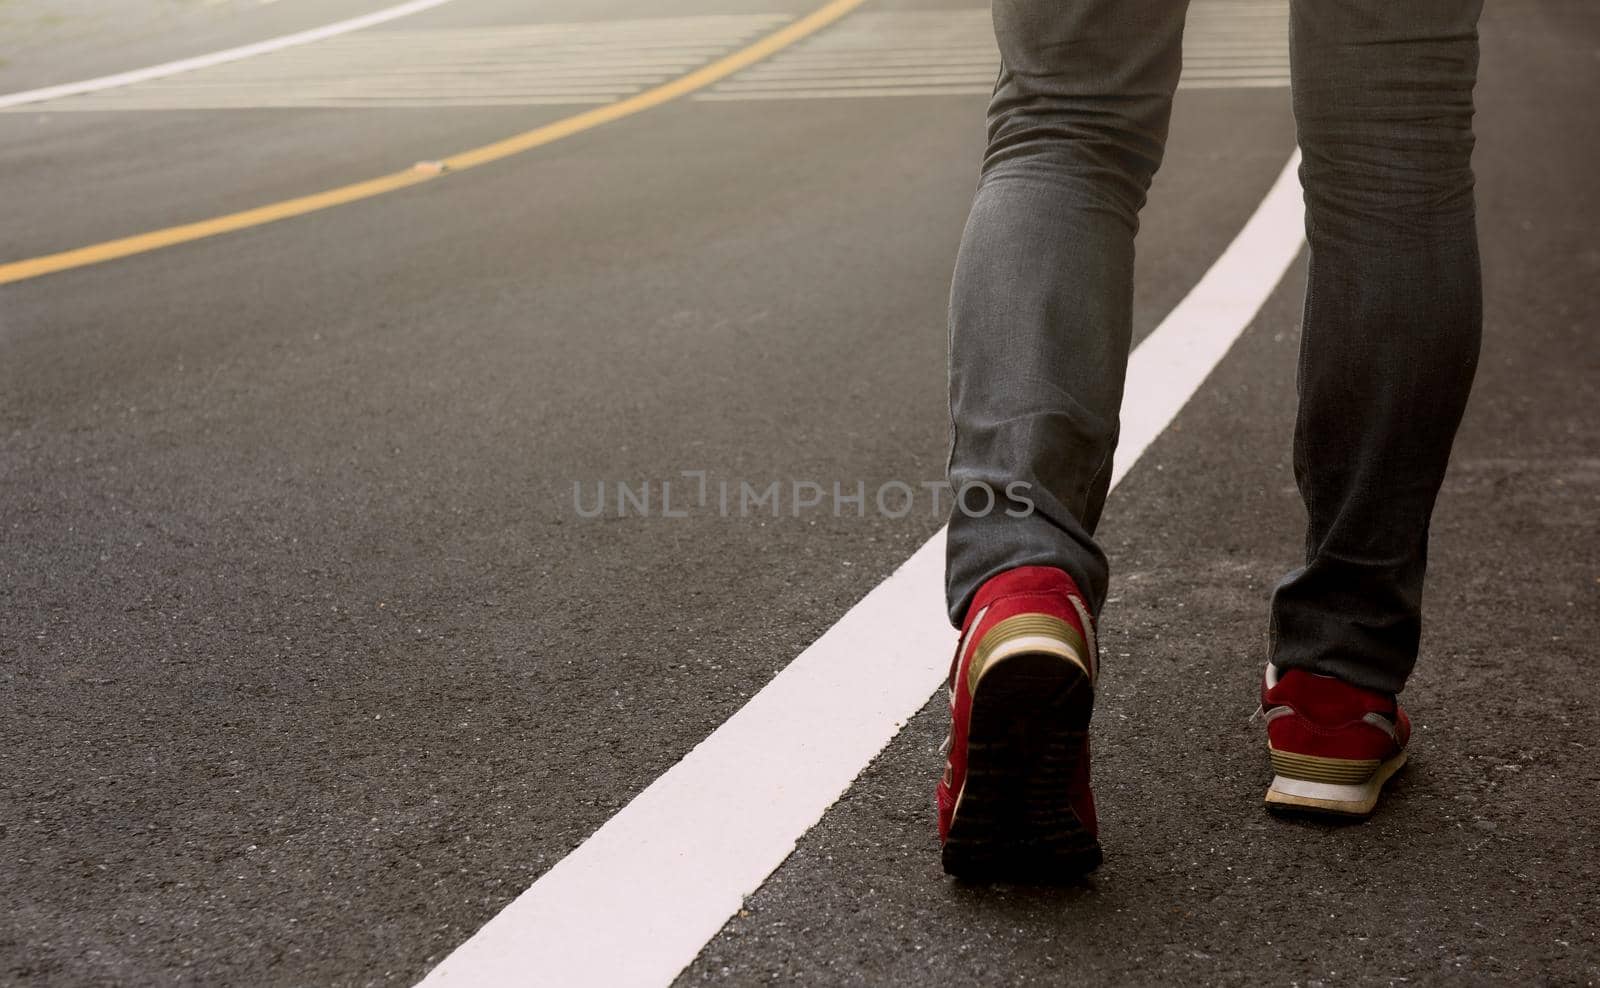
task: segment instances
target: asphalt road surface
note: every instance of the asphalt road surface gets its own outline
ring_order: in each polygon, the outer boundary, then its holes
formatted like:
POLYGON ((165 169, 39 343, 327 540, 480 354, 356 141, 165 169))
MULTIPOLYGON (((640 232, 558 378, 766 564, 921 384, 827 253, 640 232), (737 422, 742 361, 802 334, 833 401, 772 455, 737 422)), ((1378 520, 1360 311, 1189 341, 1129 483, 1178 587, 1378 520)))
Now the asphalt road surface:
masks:
MULTIPOLYGON (((936 481, 945 464, 945 295, 982 141, 982 59, 962 55, 982 14, 967 0, 873 0, 816 36, 902 70, 849 80, 748 70, 705 98, 683 98, 469 173, 283 222, 0 287, 0 981, 10 984, 412 984, 695 746, 939 528, 937 517, 582 517, 573 484, 660 482, 694 469, 737 483, 936 481)), ((1435 520, 1424 657, 1405 697, 1419 728, 1413 761, 1370 822, 1347 827, 1278 821, 1258 805, 1268 775, 1253 711, 1270 585, 1295 562, 1302 519, 1288 461, 1303 262, 1297 262, 1215 373, 1115 492, 1101 529, 1115 572, 1094 745, 1107 863, 1084 885, 1056 890, 955 885, 939 873, 931 796, 944 724, 932 699, 680 976, 680 984, 1592 984, 1600 979, 1600 688, 1593 673, 1600 628, 1599 172, 1600 13, 1579 0, 1502 0, 1485 12, 1477 160, 1488 318, 1479 380, 1435 520)), ((0 264, 331 188, 526 130, 711 60, 812 9, 804 0, 457 1, 399 21, 214 72, 0 112, 0 264), (579 68, 515 78, 516 59, 450 55, 515 33, 579 68), (573 50, 537 40, 555 23, 573 50)), ((1136 334, 1147 334, 1203 274, 1258 204, 1294 147, 1287 91, 1267 72, 1254 85, 1186 87, 1140 240, 1136 334)), ((381 3, 230 5, 170 14, 150 0, 125 49, 59 18, 6 48, 5 91, 33 88, 252 41, 377 9, 381 3)))

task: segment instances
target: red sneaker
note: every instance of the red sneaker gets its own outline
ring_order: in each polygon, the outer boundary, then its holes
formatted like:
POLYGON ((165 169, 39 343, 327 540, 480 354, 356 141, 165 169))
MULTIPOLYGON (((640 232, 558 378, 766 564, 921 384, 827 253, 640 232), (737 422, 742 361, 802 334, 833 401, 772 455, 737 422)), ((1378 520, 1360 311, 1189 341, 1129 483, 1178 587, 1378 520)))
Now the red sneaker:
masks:
POLYGON ((1383 785, 1406 761, 1405 749, 1411 730, 1409 719, 1392 696, 1356 687, 1336 678, 1294 669, 1281 673, 1269 663, 1263 687, 1262 704, 1274 777, 1264 801, 1273 808, 1346 816, 1367 816, 1374 809, 1383 785))
POLYGON ((1096 655, 1092 619, 1072 578, 1056 568, 1032 566, 1010 570, 985 582, 970 607, 949 679, 952 715, 945 773, 936 793, 944 870, 961 878, 1048 881, 1078 877, 1102 861, 1089 774, 1088 728, 1092 711, 1096 655))

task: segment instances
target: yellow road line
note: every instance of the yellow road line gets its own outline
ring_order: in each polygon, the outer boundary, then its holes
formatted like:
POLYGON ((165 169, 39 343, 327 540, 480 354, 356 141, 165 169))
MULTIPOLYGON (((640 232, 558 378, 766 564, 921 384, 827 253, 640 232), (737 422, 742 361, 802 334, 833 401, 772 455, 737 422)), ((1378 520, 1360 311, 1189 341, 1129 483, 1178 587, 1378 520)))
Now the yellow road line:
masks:
POLYGON ((435 179, 440 176, 494 162, 652 108, 715 83, 832 24, 866 1, 862 0, 833 0, 825 5, 744 48, 671 81, 619 101, 592 109, 490 144, 442 158, 443 168, 415 168, 256 208, 44 256, 0 264, 0 286, 261 225, 373 197, 435 179))

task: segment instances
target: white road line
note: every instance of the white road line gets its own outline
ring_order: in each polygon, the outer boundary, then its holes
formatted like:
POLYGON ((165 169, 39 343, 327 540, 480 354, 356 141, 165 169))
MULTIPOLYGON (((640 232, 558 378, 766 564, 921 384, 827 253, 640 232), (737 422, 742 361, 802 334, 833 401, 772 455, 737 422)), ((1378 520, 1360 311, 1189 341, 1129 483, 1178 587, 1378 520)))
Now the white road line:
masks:
POLYGON ((317 41, 380 24, 440 6, 453 0, 411 0, 396 6, 324 26, 238 47, 134 70, 71 83, 0 95, 0 109, 114 88, 226 63, 317 41))
MULTIPOLYGON (((410 4, 376 15, 244 49, 116 77, 114 91, 95 92, 107 79, 0 98, 0 112, 37 112, 32 103, 49 98, 56 112, 279 108, 495 106, 608 102, 715 57, 789 16, 778 14, 729 14, 429 30, 400 30, 327 36, 418 5, 410 4), (238 62, 234 55, 246 51, 266 56, 238 62), (288 40, 299 46, 274 52, 288 40)), ((693 97, 706 101, 982 95, 991 93, 999 59, 987 8, 961 10, 864 12, 693 97)), ((1181 89, 1288 86, 1287 0, 1195 0, 1190 9, 1181 89)))
MULTIPOLYGON (((386 30, 379 35, 353 35, 237 63, 212 66, 172 78, 148 80, 111 91, 70 96, 50 103, 51 112, 177 110, 359 106, 368 107, 498 105, 595 101, 595 97, 621 97, 699 66, 792 18, 782 14, 694 16, 564 24, 505 25, 486 35, 481 29, 386 30)), ((0 112, 37 112, 37 107, 0 108, 0 112)))
POLYGON ((1303 243, 1303 204, 1296 172, 1301 155, 1295 151, 1254 215, 1188 295, 1134 351, 1129 361, 1127 395, 1122 406, 1120 438, 1110 481, 1114 487, 1187 402, 1266 301, 1303 243))
MULTIPOLYGON (((942 596, 943 536, 940 532, 795 660, 733 716, 437 966, 421 983, 428 988, 548 985, 565 988, 667 985, 687 966, 870 762, 925 703, 944 675, 955 638, 945 619, 942 596)), ((1238 236, 1182 302, 1137 349, 1131 359, 1113 485, 1168 425, 1265 302, 1302 245, 1302 209, 1295 154, 1238 236)))

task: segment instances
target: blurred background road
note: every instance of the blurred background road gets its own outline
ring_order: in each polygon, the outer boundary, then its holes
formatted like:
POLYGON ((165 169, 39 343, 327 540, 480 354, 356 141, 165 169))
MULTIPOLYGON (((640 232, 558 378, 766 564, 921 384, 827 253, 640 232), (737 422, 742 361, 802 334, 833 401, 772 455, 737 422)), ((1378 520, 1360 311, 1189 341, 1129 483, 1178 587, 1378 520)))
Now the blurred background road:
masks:
MULTIPOLYGON (((412 984, 702 739, 940 527, 938 517, 580 517, 573 484, 658 482, 695 469, 737 483, 937 481, 944 470, 945 295, 982 148, 984 98, 996 67, 985 12, 970 0, 871 0, 832 26, 699 93, 461 175, 267 226, 0 286, 0 982, 23 984, 412 984)), ((682 976, 683 983, 1029 984, 1502 982, 1585 985, 1600 979, 1599 690, 1591 670, 1600 629, 1597 178, 1600 14, 1579 0, 1506 0, 1484 15, 1478 165, 1488 318, 1480 379, 1436 519, 1424 659, 1406 697, 1420 728, 1414 761, 1374 820, 1351 828, 1274 821, 1259 810, 1267 769, 1251 724, 1270 587, 1295 561, 1301 517, 1288 460, 1302 267, 1297 263, 1210 381, 1117 490, 1101 529, 1116 572, 1095 743, 1108 864, 1084 887, 1052 891, 954 886, 939 874, 931 811, 943 702, 933 699, 682 976)), ((808 0, 460 0, 357 32, 159 81, 0 109, 0 265, 214 216, 409 168, 631 95, 731 52, 813 10, 808 0)), ((1250 215, 1294 148, 1276 0, 1195 0, 1172 141, 1141 231, 1135 338, 1146 335, 1194 284, 1250 215)), ((0 9, 0 95, 260 41, 383 8, 368 0, 4 0, 0 9)))

